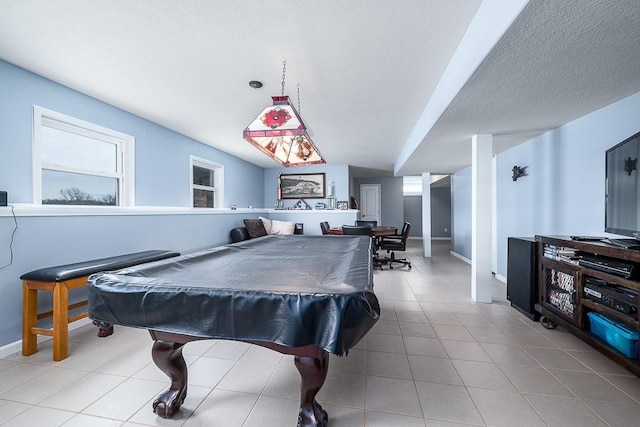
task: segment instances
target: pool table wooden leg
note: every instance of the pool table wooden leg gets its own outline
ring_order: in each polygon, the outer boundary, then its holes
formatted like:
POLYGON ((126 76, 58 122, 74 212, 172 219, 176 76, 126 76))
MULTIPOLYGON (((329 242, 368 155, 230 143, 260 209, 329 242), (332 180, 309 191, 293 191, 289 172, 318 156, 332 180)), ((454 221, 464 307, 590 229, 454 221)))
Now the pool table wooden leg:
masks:
POLYGON ((171 380, 171 384, 170 388, 159 396, 153 403, 153 409, 156 414, 163 418, 170 418, 177 412, 186 398, 187 388, 187 366, 182 354, 182 350, 183 344, 161 341, 155 341, 152 350, 152 357, 154 362, 171 380))
POLYGON ((295 365, 299 372, 301 377, 300 398, 300 407, 297 427, 326 427, 328 422, 328 417, 327 413, 315 399, 326 378, 329 362, 329 355, 326 351, 318 358, 312 357, 307 357, 295 356, 295 365))

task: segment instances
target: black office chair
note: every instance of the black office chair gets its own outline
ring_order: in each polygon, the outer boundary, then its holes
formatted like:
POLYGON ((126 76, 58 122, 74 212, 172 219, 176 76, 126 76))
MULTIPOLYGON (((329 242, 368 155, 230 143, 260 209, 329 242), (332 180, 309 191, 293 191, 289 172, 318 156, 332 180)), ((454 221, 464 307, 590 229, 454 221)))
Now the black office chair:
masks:
POLYGON ((366 235, 371 236, 371 227, 369 226, 358 226, 344 225, 342 226, 343 234, 346 235, 366 235))
MULTIPOLYGON (((342 225, 343 235, 364 235, 372 237, 371 232, 371 227, 368 225, 362 226, 358 226, 342 225)), ((374 243, 372 246, 372 258, 374 267, 379 267, 382 271, 382 266, 385 262, 379 259, 377 255, 377 248, 374 241, 374 243)))
POLYGON ((322 231, 322 235, 328 235, 329 233, 329 229, 330 227, 328 222, 326 221, 320 223, 321 231, 322 231))
POLYGON ((371 221, 365 220, 356 220, 355 223, 356 226, 366 226, 373 227, 377 226, 377 221, 375 220, 371 221))
POLYGON ((391 255, 385 258, 386 263, 389 265, 390 269, 393 269, 393 263, 397 263, 405 265, 410 269, 412 267, 410 262, 405 258, 395 258, 395 251, 406 251, 406 242, 408 238, 411 223, 405 222, 400 234, 389 236, 384 236, 380 238, 379 245, 379 249, 385 250, 391 255))

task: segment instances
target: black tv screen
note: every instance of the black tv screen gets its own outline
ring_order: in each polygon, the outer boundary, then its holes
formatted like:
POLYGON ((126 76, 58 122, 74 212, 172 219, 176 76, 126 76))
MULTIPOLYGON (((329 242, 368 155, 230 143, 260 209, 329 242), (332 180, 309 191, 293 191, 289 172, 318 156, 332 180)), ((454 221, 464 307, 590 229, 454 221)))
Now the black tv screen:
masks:
POLYGON ((640 174, 638 160, 640 153, 640 132, 634 135, 606 151, 606 180, 605 211, 605 232, 633 237, 640 240, 640 174))

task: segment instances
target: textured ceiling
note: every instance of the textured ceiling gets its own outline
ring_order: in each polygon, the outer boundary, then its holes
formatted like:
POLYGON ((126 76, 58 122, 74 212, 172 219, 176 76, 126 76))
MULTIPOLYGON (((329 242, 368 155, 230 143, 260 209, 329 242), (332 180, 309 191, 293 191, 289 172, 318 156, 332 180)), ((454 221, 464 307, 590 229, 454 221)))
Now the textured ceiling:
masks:
MULTIPOLYGON (((287 61, 285 92, 297 103, 296 85, 300 84, 301 114, 321 152, 330 164, 349 164, 355 176, 392 175, 395 161, 420 117, 479 6, 481 0, 433 0, 273 1, 155 0, 92 2, 73 0, 0 0, 0 58, 50 79, 264 167, 279 166, 242 139, 242 130, 281 88, 283 59, 287 61), (249 80, 261 80, 265 86, 258 90, 248 87, 249 80)), ((474 133, 494 133, 498 152, 640 90, 640 2, 636 0, 532 0, 438 119, 398 174, 452 173, 470 164, 469 140, 474 133)))
POLYGON ((474 134, 489 133, 494 135, 494 152, 498 153, 605 106, 640 91, 640 1, 572 0, 531 1, 453 101, 399 172, 404 175, 426 171, 441 173, 456 171, 471 164, 471 138, 474 134))

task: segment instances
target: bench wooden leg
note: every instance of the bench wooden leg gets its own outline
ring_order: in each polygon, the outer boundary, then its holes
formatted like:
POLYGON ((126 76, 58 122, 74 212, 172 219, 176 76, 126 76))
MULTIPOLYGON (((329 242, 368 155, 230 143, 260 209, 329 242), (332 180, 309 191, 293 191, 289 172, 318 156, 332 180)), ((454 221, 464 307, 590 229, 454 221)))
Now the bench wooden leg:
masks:
POLYGON ((37 334, 32 332, 32 328, 37 327, 37 299, 38 297, 36 289, 30 289, 26 283, 23 283, 23 302, 22 351, 22 355, 27 356, 36 353, 37 349, 37 334))
POLYGON ((65 359, 68 355, 68 329, 69 317, 68 294, 68 289, 66 283, 60 282, 54 287, 53 296, 53 361, 59 361, 65 359))

